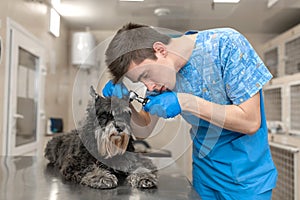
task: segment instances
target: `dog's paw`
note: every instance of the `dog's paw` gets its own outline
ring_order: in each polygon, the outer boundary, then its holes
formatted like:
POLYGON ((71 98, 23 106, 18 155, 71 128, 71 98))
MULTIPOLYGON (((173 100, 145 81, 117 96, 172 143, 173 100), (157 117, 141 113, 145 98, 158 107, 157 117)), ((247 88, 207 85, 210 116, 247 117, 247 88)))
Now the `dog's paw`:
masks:
POLYGON ((118 184, 118 180, 116 176, 107 171, 107 172, 102 173, 98 174, 100 173, 95 174, 94 172, 90 172, 88 173, 82 178, 81 183, 81 184, 86 185, 93 188, 102 189, 108 189, 117 187, 118 184))
POLYGON ((151 188, 156 187, 157 183, 157 179, 156 181, 155 178, 149 177, 147 178, 139 180, 141 181, 139 182, 137 187, 140 188, 151 188))
POLYGON ((133 173, 127 177, 128 183, 133 187, 146 189, 147 188, 152 188, 157 186, 158 179, 156 174, 150 173, 133 173))

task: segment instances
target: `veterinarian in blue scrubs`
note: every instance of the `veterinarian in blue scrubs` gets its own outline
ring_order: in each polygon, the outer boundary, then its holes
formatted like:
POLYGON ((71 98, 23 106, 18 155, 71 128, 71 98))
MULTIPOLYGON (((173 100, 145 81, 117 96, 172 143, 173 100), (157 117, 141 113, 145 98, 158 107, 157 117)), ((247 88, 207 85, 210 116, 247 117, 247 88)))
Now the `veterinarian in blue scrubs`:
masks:
POLYGON ((277 172, 272 159, 268 142, 262 88, 272 77, 267 68, 244 36, 235 30, 228 28, 223 28, 200 31, 190 31, 179 37, 170 38, 145 25, 127 24, 113 38, 106 52, 106 61, 114 80, 107 83, 103 90, 103 96, 116 96, 121 97, 128 94, 128 90, 122 83, 118 82, 124 75, 135 82, 141 81, 147 86, 150 101, 139 112, 133 109, 133 126, 137 127, 135 133, 137 137, 144 138, 150 134, 157 121, 156 117, 171 118, 180 114, 186 121, 192 125, 190 132, 193 142, 193 185, 203 200, 223 199, 254 200, 261 200, 271 199, 272 191, 276 184, 277 172), (156 94, 151 95, 154 90, 156 94))

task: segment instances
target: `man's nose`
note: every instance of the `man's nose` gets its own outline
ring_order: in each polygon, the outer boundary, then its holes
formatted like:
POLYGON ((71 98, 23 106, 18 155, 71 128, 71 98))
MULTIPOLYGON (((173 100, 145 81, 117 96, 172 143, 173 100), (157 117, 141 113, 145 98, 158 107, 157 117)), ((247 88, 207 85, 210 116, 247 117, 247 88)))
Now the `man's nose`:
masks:
POLYGON ((145 83, 146 86, 148 91, 154 91, 155 89, 155 85, 156 87, 155 83, 151 82, 149 82, 145 83))

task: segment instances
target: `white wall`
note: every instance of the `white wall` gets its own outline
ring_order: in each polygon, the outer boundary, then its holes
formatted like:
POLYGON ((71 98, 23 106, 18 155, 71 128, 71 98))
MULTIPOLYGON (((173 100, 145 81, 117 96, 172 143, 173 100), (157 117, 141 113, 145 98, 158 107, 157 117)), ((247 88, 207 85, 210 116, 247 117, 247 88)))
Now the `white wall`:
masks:
MULTIPOLYGON (((46 53, 48 56, 46 59, 46 67, 49 69, 53 63, 56 69, 52 74, 49 70, 46 79, 45 106, 46 116, 55 116, 62 117, 64 121, 67 121, 68 115, 69 77, 69 69, 67 61, 67 45, 68 31, 64 23, 61 24, 61 35, 58 39, 48 33, 48 25, 49 11, 46 5, 40 3, 21 0, 0 0, 0 19, 1 20, 0 35, 4 40, 3 59, 0 65, 0 95, 1 93, 0 103, 0 156, 2 153, 3 140, 4 130, 4 126, 3 122, 5 117, 3 111, 4 106, 5 76, 5 58, 6 54, 5 49, 7 44, 6 37, 6 18, 8 17, 20 25, 39 39, 46 49, 46 53), (51 52, 56 55, 55 63, 51 58, 51 52)), ((69 127, 67 123, 65 127, 69 127)))

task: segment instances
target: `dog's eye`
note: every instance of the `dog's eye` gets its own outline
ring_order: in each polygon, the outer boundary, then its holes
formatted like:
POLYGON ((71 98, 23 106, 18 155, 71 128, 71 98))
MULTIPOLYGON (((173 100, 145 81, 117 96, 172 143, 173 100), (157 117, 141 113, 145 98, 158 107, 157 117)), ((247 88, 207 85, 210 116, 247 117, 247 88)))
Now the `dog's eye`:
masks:
POLYGON ((128 124, 130 124, 131 116, 132 115, 128 112, 123 112, 118 115, 114 116, 114 119, 117 121, 123 121, 127 123, 128 124))
POLYGON ((114 117, 110 114, 112 113, 106 112, 101 114, 98 116, 99 123, 102 124, 106 124, 107 122, 112 120, 113 118, 114 117))

